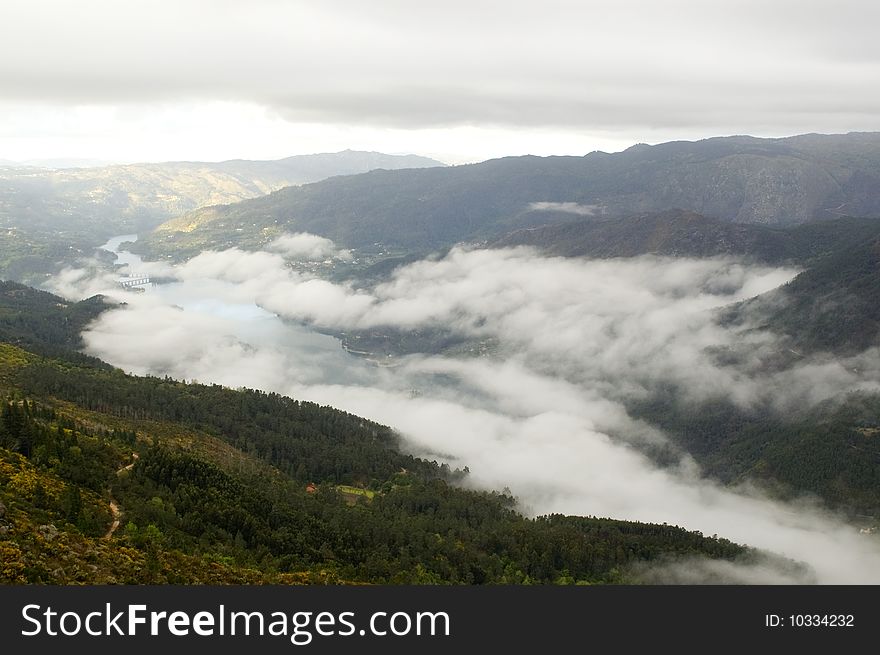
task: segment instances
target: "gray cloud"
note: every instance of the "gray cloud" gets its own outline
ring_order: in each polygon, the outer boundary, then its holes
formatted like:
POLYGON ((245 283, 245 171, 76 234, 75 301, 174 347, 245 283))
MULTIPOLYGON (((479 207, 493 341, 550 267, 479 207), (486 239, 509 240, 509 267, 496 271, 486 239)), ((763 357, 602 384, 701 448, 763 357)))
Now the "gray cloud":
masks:
POLYGON ((5 100, 99 104, 166 102, 189 99, 257 102, 292 120, 407 127, 486 124, 600 129, 689 127, 710 131, 776 131, 869 129, 880 106, 878 49, 872 28, 880 12, 871 1, 814 2, 718 0, 711 2, 589 1, 553 0, 543 3, 480 1, 412 4, 389 0, 367 3, 341 0, 323 3, 262 1, 238 3, 204 1, 123 3, 94 0, 74 4, 50 0, 6 1, 0 9, 0 78, 5 100))
POLYGON ((588 205, 572 202, 534 202, 529 205, 530 209, 534 211, 554 211, 588 216, 594 214, 601 208, 596 205, 588 205))
MULTIPOLYGON (((78 300, 103 293, 115 295, 119 292, 115 285, 119 276, 102 271, 99 267, 98 262, 93 262, 93 266, 78 268, 65 268, 48 280, 46 285, 48 289, 57 294, 72 300, 78 300)), ((88 262, 80 262, 80 265, 88 265, 88 262)))
MULTIPOLYGON (((399 270, 390 281, 367 290, 333 284, 292 271, 278 254, 234 250, 204 253, 181 266, 150 265, 180 281, 147 294, 131 296, 129 306, 108 311, 83 334, 88 351, 130 371, 267 389, 342 408, 394 426, 413 452, 471 467, 470 484, 483 488, 511 487, 529 513, 564 512, 676 524, 754 545, 809 564, 808 572, 759 561, 720 570, 713 563, 691 568, 702 580, 860 582, 880 582, 880 552, 875 541, 812 502, 771 502, 754 488, 725 489, 703 478, 695 462, 685 455, 674 468, 658 468, 634 445, 664 442, 664 434, 628 415, 624 402, 672 380, 697 397, 730 393, 744 403, 775 396, 779 404, 812 402, 877 383, 877 352, 863 353, 857 375, 848 362, 812 360, 778 378, 757 375, 749 366, 719 367, 705 349, 742 342, 747 334, 713 324, 711 308, 779 286, 795 272, 751 266, 724 259, 694 261, 653 258, 590 262, 540 257, 528 249, 493 251, 455 249, 442 259, 421 261, 399 270), (493 335, 501 347, 492 358, 407 357, 395 359, 391 367, 377 367, 344 352, 337 341, 275 317, 274 313, 339 329, 372 326, 442 326, 474 336, 493 335)), ((776 346, 774 335, 749 332, 756 352, 776 346)), ((657 579, 677 579, 682 569, 663 569, 657 579)))
POLYGON ((757 561, 728 561, 694 557, 683 560, 647 566, 636 566, 635 571, 640 582, 654 584, 762 584, 767 585, 816 584, 816 579, 812 572, 796 565, 773 558, 757 558, 757 561))
POLYGON ((352 256, 349 250, 339 250, 331 240, 309 233, 283 234, 269 245, 269 249, 282 254, 289 259, 297 261, 313 262, 322 261, 329 258, 350 261, 352 256))

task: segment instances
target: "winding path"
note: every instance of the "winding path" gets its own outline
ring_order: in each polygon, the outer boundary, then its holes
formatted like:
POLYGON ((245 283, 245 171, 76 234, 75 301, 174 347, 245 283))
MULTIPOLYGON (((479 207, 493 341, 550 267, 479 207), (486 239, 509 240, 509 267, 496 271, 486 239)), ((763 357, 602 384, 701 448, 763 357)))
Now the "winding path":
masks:
MULTIPOLYGON (((110 539, 121 524, 121 519, 122 513, 117 502, 111 497, 109 504, 110 511, 113 518, 112 523, 105 535, 102 538, 106 540, 110 539)), ((120 475, 124 471, 131 471, 139 457, 138 453, 132 453, 132 463, 122 467, 116 471, 116 476, 120 475)))
POLYGON ((115 500, 111 499, 109 504, 110 510, 113 516, 113 520, 111 525, 106 534, 102 538, 106 540, 111 538, 114 533, 118 528, 121 522, 121 512, 118 505, 115 500))

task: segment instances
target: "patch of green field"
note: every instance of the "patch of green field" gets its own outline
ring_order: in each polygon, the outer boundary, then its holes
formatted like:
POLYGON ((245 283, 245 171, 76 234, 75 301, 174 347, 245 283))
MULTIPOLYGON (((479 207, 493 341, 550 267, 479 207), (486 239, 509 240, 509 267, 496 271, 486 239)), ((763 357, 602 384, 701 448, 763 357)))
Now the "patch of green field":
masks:
POLYGON ((336 490, 340 493, 367 497, 367 499, 372 500, 376 494, 374 491, 357 487, 346 485, 336 485, 336 490))

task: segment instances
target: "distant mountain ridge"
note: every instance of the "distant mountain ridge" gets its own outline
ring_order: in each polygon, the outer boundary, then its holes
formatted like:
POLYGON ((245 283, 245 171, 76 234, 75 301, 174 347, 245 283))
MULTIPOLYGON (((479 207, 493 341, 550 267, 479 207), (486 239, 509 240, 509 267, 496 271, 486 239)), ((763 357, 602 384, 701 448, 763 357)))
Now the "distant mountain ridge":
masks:
POLYGON ((233 202, 262 195, 285 186, 316 182, 332 176, 362 173, 379 168, 396 169, 411 167, 444 166, 441 162, 413 155, 388 155, 381 153, 346 150, 341 152, 294 156, 277 160, 231 160, 220 162, 175 162, 127 164, 97 167, 52 169, 29 166, 9 167, 0 174, 7 187, 0 192, 0 217, 21 207, 30 209, 33 218, 47 224, 83 212, 111 209, 126 216, 154 225, 169 217, 206 205, 233 202))
POLYGON ((93 159, 67 158, 42 158, 38 159, 31 159, 20 161, 0 159, 0 165, 14 167, 27 167, 51 169, 86 168, 90 168, 105 167, 114 165, 118 162, 113 161, 93 159))
POLYGON ((274 161, 178 162, 134 164, 94 168, 45 169, 25 166, 0 166, 0 278, 34 279, 35 274, 52 272, 60 260, 68 264, 73 258, 91 255, 94 248, 111 236, 151 229, 165 220, 203 206, 253 198, 284 186, 314 182, 334 175, 360 173, 377 168, 393 169, 422 166, 443 166, 441 162, 412 155, 401 156, 348 150, 344 152, 296 156, 274 161))
POLYGON ((493 241, 517 229, 553 223, 656 212, 681 208, 730 222, 782 227, 841 216, 880 216, 880 133, 852 133, 843 135, 805 135, 787 138, 722 137, 693 142, 672 142, 654 146, 638 145, 616 154, 595 152, 582 157, 510 157, 471 165, 402 171, 375 171, 282 190, 262 198, 227 206, 205 208, 164 225, 143 241, 142 248, 152 254, 190 256, 203 247, 219 247, 231 244, 255 248, 279 230, 307 231, 328 237, 347 247, 363 247, 378 243, 403 250, 432 250, 463 241, 493 241))

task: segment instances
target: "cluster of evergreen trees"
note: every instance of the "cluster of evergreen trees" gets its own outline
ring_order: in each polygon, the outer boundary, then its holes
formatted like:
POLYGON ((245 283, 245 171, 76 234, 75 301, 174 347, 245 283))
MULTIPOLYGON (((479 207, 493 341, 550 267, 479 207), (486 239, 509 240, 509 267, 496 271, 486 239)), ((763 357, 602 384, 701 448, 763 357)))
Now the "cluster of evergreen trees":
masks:
POLYGON ((107 490, 124 509, 126 526, 120 537, 140 548, 169 550, 221 559, 239 566, 280 573, 329 568, 345 580, 395 583, 607 582, 619 580, 628 564, 664 556, 694 554, 731 558, 745 553, 739 545, 676 528, 606 520, 556 516, 534 520, 518 515, 509 496, 463 490, 453 483, 465 473, 399 453, 391 430, 347 413, 271 394, 124 375, 120 372, 41 361, 18 371, 16 380, 28 394, 70 400, 85 409, 118 419, 177 425, 181 432, 205 431, 278 474, 251 468, 239 471, 155 438, 133 443, 133 430, 105 431, 103 435, 86 434, 82 427, 61 421, 55 413, 28 402, 6 404, 11 423, 23 425, 5 443, 68 481, 96 491, 107 490), (375 489, 375 495, 354 501, 336 488, 340 483, 375 489), (118 471, 133 446, 140 454, 130 471, 118 471), (310 481, 318 483, 315 494, 305 490, 310 481))

